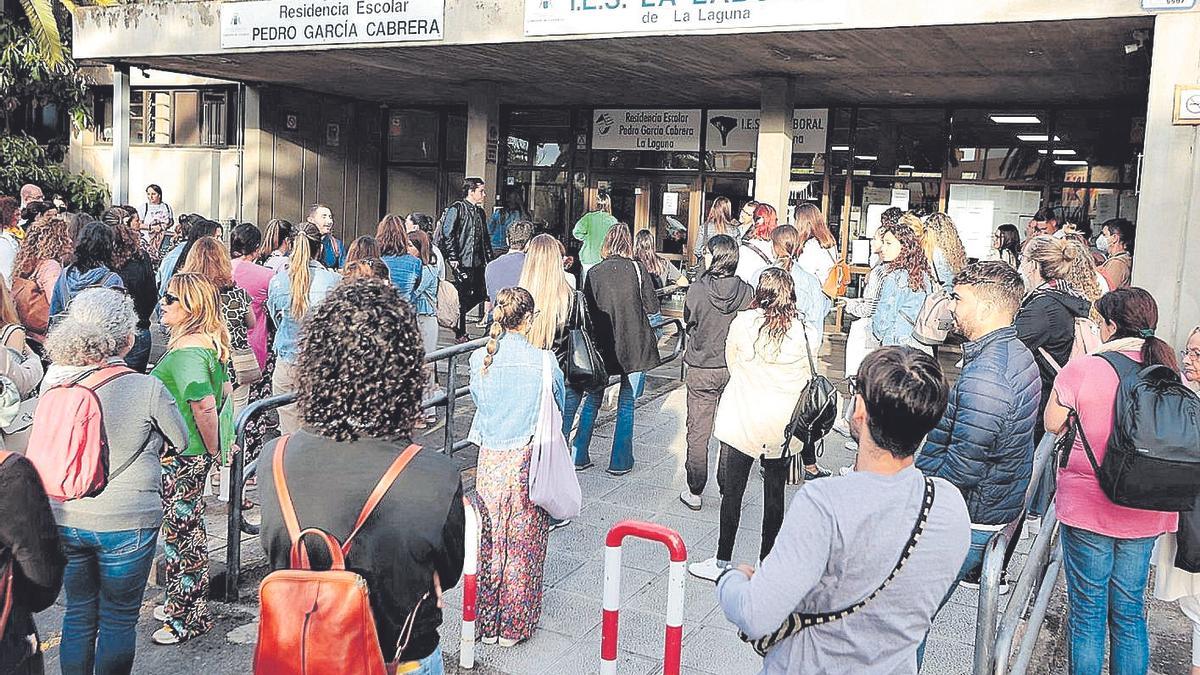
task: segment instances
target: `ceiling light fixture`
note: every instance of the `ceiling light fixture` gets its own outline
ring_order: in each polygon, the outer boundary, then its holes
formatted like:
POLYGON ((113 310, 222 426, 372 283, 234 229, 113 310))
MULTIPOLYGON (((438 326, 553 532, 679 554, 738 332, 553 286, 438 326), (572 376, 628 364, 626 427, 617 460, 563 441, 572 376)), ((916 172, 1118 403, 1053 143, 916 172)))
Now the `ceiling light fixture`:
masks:
POLYGON ((878 160, 878 156, 874 155, 855 155, 854 158, 858 160, 865 161, 874 161, 878 160))
POLYGON ((1000 124, 1040 124, 1041 120, 1037 117, 1032 115, 998 114, 993 114, 989 116, 993 123, 1000 124))
POLYGON ((1045 149, 1039 149, 1038 153, 1042 155, 1047 155, 1052 153, 1057 156, 1071 156, 1076 155, 1076 151, 1069 149, 1055 149, 1052 151, 1045 149))
POLYGON ((1087 160, 1071 159, 1054 159, 1054 164, 1061 166, 1087 166, 1088 164, 1087 160))
POLYGON ((915 166, 908 164, 901 164, 897 166, 897 170, 915 170, 915 166))
MULTIPOLYGON (((1043 134, 1017 134, 1016 138, 1021 141, 1026 142, 1046 142, 1050 140, 1050 136, 1043 134)), ((1053 139, 1054 142, 1058 142, 1062 139, 1056 135, 1053 139)))
POLYGON ((834 55, 822 53, 812 53, 808 55, 810 59, 823 62, 830 62, 840 60, 842 57, 834 55))
POLYGON ((845 152, 850 150, 849 145, 833 145, 830 149, 834 152, 845 152))

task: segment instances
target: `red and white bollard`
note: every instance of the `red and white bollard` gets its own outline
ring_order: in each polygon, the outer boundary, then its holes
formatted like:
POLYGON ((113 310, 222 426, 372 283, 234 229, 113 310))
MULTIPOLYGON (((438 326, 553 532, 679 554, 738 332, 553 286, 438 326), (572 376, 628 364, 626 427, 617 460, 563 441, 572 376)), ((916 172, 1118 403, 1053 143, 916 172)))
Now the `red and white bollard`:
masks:
POLYGON ((472 669, 475 661, 475 647, 476 633, 475 629, 477 597, 477 574, 480 540, 479 517, 472 504, 464 497, 465 511, 465 552, 463 572, 463 588, 462 623, 459 659, 460 667, 464 669, 472 669))
POLYGON ((660 542, 666 546, 670 554, 663 675, 680 675, 683 610, 687 554, 685 543, 677 532, 659 524, 630 520, 617 522, 610 530, 606 538, 605 561, 604 568, 601 675, 616 675, 616 667, 620 593, 622 543, 626 536, 660 542))

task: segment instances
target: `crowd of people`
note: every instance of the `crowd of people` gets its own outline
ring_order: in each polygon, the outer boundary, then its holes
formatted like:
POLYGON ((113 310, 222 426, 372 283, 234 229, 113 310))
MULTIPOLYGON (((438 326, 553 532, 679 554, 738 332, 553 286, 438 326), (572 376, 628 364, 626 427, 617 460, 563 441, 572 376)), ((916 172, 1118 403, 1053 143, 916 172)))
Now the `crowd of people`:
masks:
MULTIPOLYGON (((959 585, 977 584, 987 543, 1015 520, 1034 533, 1053 499, 1062 528, 1072 673, 1099 673, 1109 639, 1116 672, 1144 672, 1149 659, 1143 599, 1157 539, 1160 596, 1178 601, 1197 626, 1195 673, 1200 673, 1200 579, 1173 566, 1177 514, 1120 507, 1107 499, 1083 450, 1031 486, 1035 447, 1043 434, 1078 426, 1076 441, 1104 457, 1120 378, 1104 360, 1077 348, 1094 328, 1092 353, 1117 352, 1142 365, 1165 365, 1200 386, 1200 327, 1180 355, 1155 336, 1158 306, 1145 290, 1130 287, 1134 225, 1110 220, 1095 243, 1045 209, 1032 218, 1024 239, 1011 224, 998 228, 989 260, 969 261, 950 216, 886 210, 874 238, 872 264, 854 298, 830 291, 843 258, 821 210, 805 203, 782 215, 770 204, 714 202, 696 244, 696 268, 679 269, 655 251, 653 235, 615 219, 604 193, 570 232, 580 243, 578 276, 563 241, 534 227, 516 190, 489 219, 483 180, 467 178, 460 196, 435 220, 426 214, 386 215, 371 236, 340 240, 331 208, 314 203, 302 220, 224 226, 194 213, 176 215, 153 184, 143 207, 113 206, 98 219, 62 212, 30 185, 18 200, 0 197, 1 430, 10 455, 0 459, 0 514, 0 550, 14 570, 13 608, 0 643, 2 672, 35 672, 38 644, 32 616, 62 593, 66 603, 59 660, 64 673, 131 673, 138 616, 155 556, 165 561, 153 643, 176 645, 211 631, 205 496, 230 492, 225 468, 233 452, 260 458, 261 539, 273 569, 295 564, 296 524, 333 534, 368 587, 383 659, 417 673, 441 673, 441 592, 457 584, 464 566, 466 498, 480 518, 478 630, 482 642, 509 648, 533 637, 539 623, 550 530, 567 525, 530 498, 531 467, 547 432, 560 440, 578 473, 593 469, 592 437, 607 387, 616 389, 616 416, 606 472, 617 477, 635 471, 634 418, 649 372, 658 366, 662 292, 684 292, 687 482, 678 500, 702 513, 714 438, 720 499, 716 551, 688 566, 693 575, 713 582, 726 617, 765 655, 764 672, 803 672, 836 662, 846 672, 917 672, 933 618, 959 585), (436 372, 425 363, 444 327, 466 341, 468 312, 478 305, 488 340, 468 360, 474 416, 467 439, 480 447, 475 489, 466 495, 455 462, 436 451, 420 450, 379 500, 371 489, 436 416, 420 403, 436 391, 436 372), (827 316, 837 306, 851 315, 845 367, 850 392, 836 425, 857 452, 855 464, 835 472, 818 464, 818 443, 787 444, 800 399, 817 378, 827 316), (71 387, 93 393, 105 452, 101 489, 61 499, 42 439, 72 421, 45 413, 71 387), (743 502, 757 460, 764 488, 758 564, 734 564, 743 502), (915 331, 933 298, 945 295, 952 308, 953 338, 931 345, 915 331), (233 420, 250 402, 285 392, 296 402, 250 421, 242 448, 234 444, 233 420), (950 382, 937 362, 939 350, 961 343, 960 373, 950 382), (542 424, 547 402, 561 416, 562 426, 542 424), (362 504, 374 501, 376 516, 355 522, 362 504), (786 484, 805 485, 787 505, 786 484)), ((328 566, 331 556, 313 550, 313 567, 328 566)), ((76 418, 82 438, 94 418, 76 418)))

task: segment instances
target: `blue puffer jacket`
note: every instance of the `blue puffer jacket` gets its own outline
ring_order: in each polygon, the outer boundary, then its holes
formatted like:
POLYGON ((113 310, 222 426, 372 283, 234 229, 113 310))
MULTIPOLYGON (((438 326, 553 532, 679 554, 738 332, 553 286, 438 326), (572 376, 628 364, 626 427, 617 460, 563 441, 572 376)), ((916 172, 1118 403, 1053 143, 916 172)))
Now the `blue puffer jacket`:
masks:
POLYGON ((1041 395, 1039 372, 1031 353, 1017 337, 1015 328, 1010 326, 990 333, 979 340, 964 345, 964 366, 958 380, 950 392, 947 409, 935 429, 931 431, 915 464, 925 475, 946 479, 962 491, 973 525, 993 525, 1011 522, 1020 515, 1031 475, 1034 452, 1033 432, 1041 395))

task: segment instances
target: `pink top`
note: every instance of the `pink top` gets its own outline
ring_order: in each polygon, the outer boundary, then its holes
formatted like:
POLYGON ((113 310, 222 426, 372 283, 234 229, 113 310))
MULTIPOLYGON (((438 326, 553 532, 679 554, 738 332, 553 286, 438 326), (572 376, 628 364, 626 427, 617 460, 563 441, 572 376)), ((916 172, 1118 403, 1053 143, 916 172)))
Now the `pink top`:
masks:
POLYGON ((255 319, 255 327, 247 332, 248 341, 261 367, 265 368, 267 357, 267 346, 268 336, 265 304, 268 293, 268 286, 275 272, 265 267, 237 259, 233 261, 233 278, 236 285, 244 290, 250 295, 252 302, 251 309, 255 319))
MULTIPOLYGON (((1135 509, 1116 505, 1104 494, 1080 440, 1077 436, 1067 466, 1059 471, 1056 504, 1058 519, 1064 524, 1119 539, 1131 539, 1151 537, 1177 530, 1178 513, 1135 509)), ((1118 381, 1115 370, 1099 356, 1085 356, 1071 361, 1056 378, 1054 388, 1062 405, 1077 410, 1082 427, 1098 464, 1102 463, 1114 422, 1114 410, 1118 381)), ((1140 352, 1120 352, 1140 363, 1140 352)))
POLYGON ((34 272, 34 277, 41 288, 48 304, 50 304, 59 277, 63 270, 63 266, 58 260, 52 259, 47 259, 40 262, 34 272))

